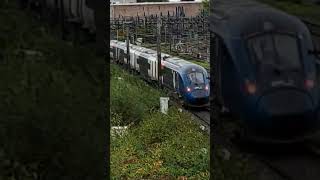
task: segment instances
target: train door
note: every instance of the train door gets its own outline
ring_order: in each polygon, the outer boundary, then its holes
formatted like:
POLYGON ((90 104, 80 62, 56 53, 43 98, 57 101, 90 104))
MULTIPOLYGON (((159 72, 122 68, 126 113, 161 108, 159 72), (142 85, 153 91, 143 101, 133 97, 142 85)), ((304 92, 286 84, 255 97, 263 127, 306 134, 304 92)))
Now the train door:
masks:
POLYGON ((183 97, 182 96, 184 93, 185 87, 184 82, 181 76, 179 76, 181 75, 177 73, 177 78, 179 89, 178 88, 179 96, 179 97, 183 97))
POLYGON ((173 71, 174 79, 173 77, 174 87, 175 91, 179 94, 180 94, 179 86, 180 88, 179 81, 179 74, 177 72, 173 71))
POLYGON ((215 64, 211 67, 214 68, 212 72, 214 72, 213 80, 214 84, 214 88, 213 89, 214 93, 213 93, 216 97, 216 103, 221 104, 223 104, 223 101, 221 91, 221 68, 222 54, 222 50, 221 43, 222 43, 220 38, 216 36, 214 36, 211 42, 213 50, 212 49, 213 55, 213 64, 215 64))
POLYGON ((148 79, 148 72, 150 68, 150 63, 149 65, 148 59, 142 56, 137 56, 137 63, 139 66, 139 68, 140 76, 145 79, 148 79))
POLYGON ((115 57, 117 62, 118 62, 120 57, 119 56, 120 52, 119 54, 120 49, 117 47, 114 49, 116 50, 115 53, 116 53, 115 57))
POLYGON ((161 75, 162 73, 162 78, 163 86, 171 90, 174 90, 174 74, 172 69, 165 67, 162 70, 161 75))
POLYGON ((125 48, 124 50, 123 53, 124 51, 123 62, 124 64, 128 65, 128 60, 127 56, 128 58, 127 51, 125 48))
POLYGON ((240 81, 235 69, 235 65, 233 63, 228 50, 225 45, 223 41, 220 37, 216 36, 215 39, 215 46, 214 73, 215 71, 214 78, 214 95, 216 95, 216 102, 223 109, 233 113, 237 113, 243 107, 241 103, 241 99, 242 95, 239 89, 240 85, 240 81))
POLYGON ((119 56, 118 60, 120 64, 124 64, 125 52, 123 48, 122 50, 121 46, 118 50, 119 54, 119 56))
POLYGON ((148 71, 149 78, 152 80, 154 78, 153 74, 154 75, 153 73, 155 61, 154 62, 152 57, 150 57, 149 59, 148 57, 148 62, 150 66, 149 70, 148 71))
POLYGON ((110 56, 109 54, 110 59, 113 59, 114 61, 114 47, 111 46, 110 49, 110 56))

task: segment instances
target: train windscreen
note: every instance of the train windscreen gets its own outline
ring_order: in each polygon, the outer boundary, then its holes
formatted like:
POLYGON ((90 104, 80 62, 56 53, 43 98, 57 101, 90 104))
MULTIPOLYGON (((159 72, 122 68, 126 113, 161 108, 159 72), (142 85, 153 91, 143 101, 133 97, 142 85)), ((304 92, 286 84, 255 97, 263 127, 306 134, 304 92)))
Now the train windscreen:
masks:
POLYGON ((297 70, 301 69, 301 65, 297 40, 294 36, 283 34, 265 34, 259 35, 248 39, 248 45, 251 57, 251 58, 255 64, 268 65, 272 66, 279 69, 286 70, 297 70))
POLYGON ((188 77, 191 82, 191 84, 204 84, 205 82, 203 73, 199 72, 192 72, 188 74, 188 77))

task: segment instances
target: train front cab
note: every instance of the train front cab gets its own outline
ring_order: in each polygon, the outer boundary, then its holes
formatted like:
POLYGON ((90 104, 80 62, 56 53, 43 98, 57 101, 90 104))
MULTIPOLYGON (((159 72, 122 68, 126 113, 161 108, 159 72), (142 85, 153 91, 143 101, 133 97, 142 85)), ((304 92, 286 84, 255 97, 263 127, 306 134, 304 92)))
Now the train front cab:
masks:
POLYGON ((161 75, 162 73, 162 85, 167 88, 176 92, 179 97, 182 101, 185 107, 196 107, 200 108, 208 106, 209 98, 209 85, 207 77, 207 74, 205 70, 196 66, 195 67, 188 65, 179 68, 175 68, 169 67, 168 63, 163 63, 166 64, 162 68, 161 75))
POLYGON ((304 48, 303 39, 299 39, 298 35, 287 33, 262 33, 246 39, 249 58, 255 71, 255 78, 250 80, 246 79, 244 82, 247 96, 247 111, 249 111, 251 106, 256 108, 253 114, 248 114, 248 118, 253 129, 257 129, 255 133, 261 134, 265 134, 271 137, 292 138, 302 137, 316 130, 318 125, 318 120, 316 116, 318 104, 318 86, 316 83, 315 60, 305 52, 308 50, 304 48))
POLYGON ((275 141, 286 142, 300 140, 312 135, 319 130, 319 117, 317 117, 319 104, 319 86, 317 82, 315 63, 315 56, 309 53, 312 48, 312 42, 310 33, 303 23, 291 16, 285 15, 282 13, 267 10, 263 8, 259 10, 259 17, 255 16, 259 9, 255 7, 253 9, 247 8, 245 12, 240 15, 236 10, 232 11, 228 8, 229 23, 225 18, 223 23, 218 19, 214 19, 211 30, 213 36, 211 41, 216 43, 211 45, 215 59, 211 59, 215 64, 213 71, 215 80, 213 92, 217 94, 219 103, 229 108, 233 114, 237 114, 242 120, 250 135, 257 140, 275 141))
POLYGON ((210 92, 209 85, 208 76, 205 70, 202 68, 194 66, 192 68, 192 66, 185 69, 183 74, 183 78, 181 79, 183 83, 183 88, 180 88, 181 94, 183 94, 184 101, 186 102, 186 106, 195 107, 205 107, 209 105, 209 96, 210 92))

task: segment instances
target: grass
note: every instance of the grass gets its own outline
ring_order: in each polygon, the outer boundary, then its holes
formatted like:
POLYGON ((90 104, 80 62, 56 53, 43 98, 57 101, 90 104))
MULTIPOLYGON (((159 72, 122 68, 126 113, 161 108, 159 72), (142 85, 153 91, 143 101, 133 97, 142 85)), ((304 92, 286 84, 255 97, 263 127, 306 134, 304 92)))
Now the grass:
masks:
POLYGON ((112 125, 116 126, 121 125, 132 123, 138 123, 142 116, 142 115, 153 108, 159 108, 159 97, 164 94, 152 88, 145 82, 129 74, 124 70, 112 64, 111 67, 111 83, 110 81, 111 87, 111 98, 110 102, 111 112, 114 115, 125 118, 120 121, 114 121, 112 118, 112 125))

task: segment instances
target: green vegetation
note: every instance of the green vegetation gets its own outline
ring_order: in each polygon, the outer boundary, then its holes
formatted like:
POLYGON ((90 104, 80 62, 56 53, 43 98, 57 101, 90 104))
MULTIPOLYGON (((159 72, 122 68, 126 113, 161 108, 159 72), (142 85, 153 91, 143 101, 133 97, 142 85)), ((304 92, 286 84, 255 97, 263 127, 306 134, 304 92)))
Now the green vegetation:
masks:
POLYGON ((209 12, 210 8, 210 1, 208 0, 203 0, 202 3, 203 8, 205 12, 209 12))
POLYGON ((159 108, 159 97, 164 94, 160 92, 153 88, 150 88, 149 85, 135 77, 126 73, 126 71, 114 65, 111 65, 111 71, 112 75, 111 82, 111 96, 110 103, 111 113, 119 117, 123 117, 120 122, 117 122, 112 119, 112 125, 125 125, 131 123, 137 123, 141 120, 143 115, 152 108, 159 108))
POLYGON ((279 1, 275 0, 258 0, 260 1, 270 5, 274 7, 282 10, 294 15, 308 19, 319 24, 320 24, 320 10, 319 12, 320 6, 318 5, 317 5, 305 3, 304 4, 302 0, 283 0, 279 1))
POLYGON ((58 39, 56 30, 33 19, 30 14, 17 10, 16 6, 13 1, 1 1, 0 14, 0 82, 0 110, 0 179, 37 179, 36 177, 43 179, 88 179, 100 179, 103 172, 105 132, 103 113, 103 105, 106 100, 102 98, 103 92, 104 60, 95 56, 89 47, 74 47, 58 39))

